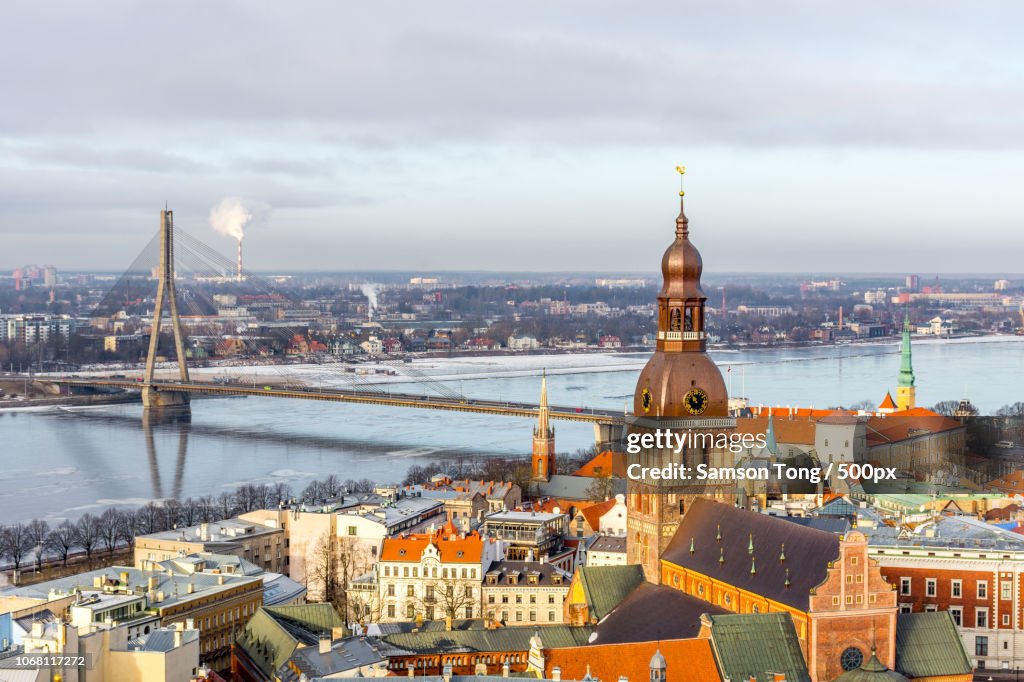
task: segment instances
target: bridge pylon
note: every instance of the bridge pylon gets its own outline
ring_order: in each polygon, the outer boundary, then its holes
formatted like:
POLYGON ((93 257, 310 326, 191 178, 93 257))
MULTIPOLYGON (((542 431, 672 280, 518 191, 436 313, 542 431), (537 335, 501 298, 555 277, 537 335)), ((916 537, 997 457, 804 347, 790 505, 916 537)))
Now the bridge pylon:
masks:
POLYGON ((189 378, 184 349, 184 340, 179 313, 175 283, 173 217, 173 211, 165 209, 161 212, 160 235, 160 260, 158 278, 158 286, 142 390, 143 408, 152 409, 172 408, 188 410, 189 398, 188 393, 178 392, 161 392, 154 382, 154 374, 163 316, 165 298, 169 305, 169 321, 173 332, 176 355, 180 378, 183 383, 189 383, 189 378))

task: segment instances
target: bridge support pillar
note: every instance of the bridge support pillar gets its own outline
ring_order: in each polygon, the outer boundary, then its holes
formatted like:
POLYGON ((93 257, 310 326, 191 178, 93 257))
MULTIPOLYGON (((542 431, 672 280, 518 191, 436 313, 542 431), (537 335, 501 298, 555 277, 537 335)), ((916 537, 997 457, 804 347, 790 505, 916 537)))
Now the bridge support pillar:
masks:
POLYGON ((625 428, 623 424, 612 424, 594 423, 595 443, 599 451, 608 450, 618 450, 625 434, 625 428))
POLYGON ((142 389, 142 399, 143 405, 146 410, 158 410, 171 409, 179 412, 190 410, 189 403, 189 397, 188 393, 161 391, 152 386, 147 386, 142 389))

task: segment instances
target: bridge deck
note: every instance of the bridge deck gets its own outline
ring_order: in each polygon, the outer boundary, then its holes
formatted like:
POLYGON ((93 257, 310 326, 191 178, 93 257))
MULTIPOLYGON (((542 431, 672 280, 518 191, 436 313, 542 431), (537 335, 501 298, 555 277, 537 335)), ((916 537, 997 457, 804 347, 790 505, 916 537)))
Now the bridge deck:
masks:
MULTIPOLYGON (((255 384, 219 384, 192 381, 188 383, 170 382, 153 382, 152 387, 159 391, 216 395, 255 396, 340 402, 454 411, 516 417, 537 418, 540 406, 529 403, 463 398, 450 398, 405 393, 365 391, 303 386, 271 386, 255 384)), ((549 416, 553 419, 599 424, 624 424, 623 413, 611 410, 577 407, 549 406, 549 416)), ((144 386, 140 382, 126 379, 54 379, 53 383, 70 386, 118 388, 138 392, 144 386)))

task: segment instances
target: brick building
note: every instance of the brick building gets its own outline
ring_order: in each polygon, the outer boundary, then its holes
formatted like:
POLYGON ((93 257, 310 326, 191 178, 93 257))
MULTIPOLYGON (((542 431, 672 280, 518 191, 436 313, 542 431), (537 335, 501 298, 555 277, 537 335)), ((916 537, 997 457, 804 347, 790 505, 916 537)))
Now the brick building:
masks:
POLYGON ((880 661, 895 669, 896 593, 869 556, 866 536, 856 531, 840 536, 701 498, 691 504, 661 561, 661 582, 727 610, 740 614, 786 612, 791 616, 813 681, 826 682, 866 661, 874 648, 880 661))
POLYGON ((971 518, 942 516, 921 525, 913 531, 885 526, 864 530, 868 537, 870 555, 878 561, 883 575, 896 589, 898 607, 901 613, 948 611, 959 631, 964 646, 978 669, 1014 669, 1024 657, 1024 536, 1000 528, 971 518))

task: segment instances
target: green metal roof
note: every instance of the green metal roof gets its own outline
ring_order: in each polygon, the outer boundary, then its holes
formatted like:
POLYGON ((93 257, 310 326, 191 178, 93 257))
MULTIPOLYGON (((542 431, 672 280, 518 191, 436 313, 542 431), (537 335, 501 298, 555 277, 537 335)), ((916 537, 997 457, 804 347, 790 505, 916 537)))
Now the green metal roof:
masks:
POLYGON ((774 673, 783 673, 787 682, 811 682, 803 657, 794 625, 790 613, 711 615, 711 638, 716 659, 724 679, 749 681, 753 676, 759 682, 772 682, 774 673))
POLYGON ((256 612, 235 642, 269 678, 291 658, 302 639, 308 644, 314 642, 321 633, 331 633, 334 627, 345 627, 342 619, 330 603, 270 607, 263 607, 256 612))
POLYGON ((951 614, 947 611, 898 614, 896 640, 896 670, 912 678, 957 675, 963 675, 972 672, 972 664, 964 648, 951 614))
POLYGON ((418 654, 435 653, 525 651, 530 650, 530 639, 537 633, 540 637, 544 648, 559 648, 585 646, 593 630, 590 626, 576 627, 565 625, 535 627, 504 627, 493 629, 483 629, 440 631, 427 631, 391 634, 381 637, 384 642, 399 649, 418 654))
MULTIPOLYGON (((322 633, 331 634, 334 628, 345 628, 344 622, 331 603, 315 603, 310 604, 264 607, 266 611, 276 619, 286 621, 312 633, 322 633)), ((346 628, 345 636, 349 635, 346 628)))
POLYGON ((268 678, 290 659, 297 646, 297 640, 265 610, 261 608, 252 617, 236 640, 236 645, 241 648, 268 678))
POLYGON ((643 567, 635 563, 630 565, 614 566, 582 567, 579 570, 579 575, 591 617, 600 621, 637 587, 644 582, 643 567))

